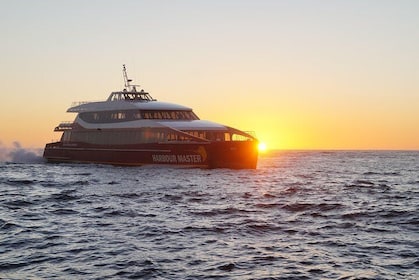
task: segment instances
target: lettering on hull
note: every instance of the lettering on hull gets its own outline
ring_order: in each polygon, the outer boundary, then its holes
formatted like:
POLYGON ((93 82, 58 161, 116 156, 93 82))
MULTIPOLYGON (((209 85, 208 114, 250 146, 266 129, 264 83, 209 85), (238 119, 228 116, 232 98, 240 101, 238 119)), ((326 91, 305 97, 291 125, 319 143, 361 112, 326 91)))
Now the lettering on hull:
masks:
POLYGON ((166 155, 152 154, 152 159, 154 163, 181 163, 179 164, 186 163, 202 163, 203 161, 201 155, 188 154, 180 155, 166 155))

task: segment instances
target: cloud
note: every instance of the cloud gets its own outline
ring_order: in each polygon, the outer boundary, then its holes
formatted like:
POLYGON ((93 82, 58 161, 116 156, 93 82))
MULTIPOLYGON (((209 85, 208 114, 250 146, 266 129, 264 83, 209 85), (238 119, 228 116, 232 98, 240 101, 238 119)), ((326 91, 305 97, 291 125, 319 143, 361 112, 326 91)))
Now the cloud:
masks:
POLYGON ((0 140, 0 162, 24 163, 40 163, 44 161, 42 157, 42 149, 36 148, 24 148, 18 141, 14 141, 12 147, 6 147, 0 140))

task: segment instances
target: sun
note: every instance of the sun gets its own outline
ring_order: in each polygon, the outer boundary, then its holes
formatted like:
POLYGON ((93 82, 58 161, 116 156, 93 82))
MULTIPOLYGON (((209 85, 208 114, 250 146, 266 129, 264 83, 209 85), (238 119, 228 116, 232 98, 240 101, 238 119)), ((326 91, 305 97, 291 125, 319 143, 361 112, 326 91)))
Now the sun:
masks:
POLYGON ((258 149, 260 153, 261 151, 261 153, 266 151, 267 150, 267 146, 266 143, 262 142, 261 141, 258 145, 258 149))

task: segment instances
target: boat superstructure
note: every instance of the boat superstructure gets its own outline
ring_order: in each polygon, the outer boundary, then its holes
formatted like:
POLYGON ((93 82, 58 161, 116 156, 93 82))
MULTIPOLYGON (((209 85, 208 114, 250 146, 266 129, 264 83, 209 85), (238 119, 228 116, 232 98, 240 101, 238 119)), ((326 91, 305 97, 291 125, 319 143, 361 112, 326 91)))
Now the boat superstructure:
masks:
POLYGON ((132 85, 126 71, 125 65, 123 65, 124 87, 122 91, 112 92, 107 100, 98 102, 85 102, 75 104, 66 111, 77 114, 75 121, 60 123, 54 130, 62 133, 60 141, 47 144, 44 151, 44 157, 50 162, 77 162, 122 165, 134 165, 163 164, 211 168, 256 168, 258 153, 257 147, 258 141, 252 134, 227 126, 210 121, 200 120, 191 108, 181 105, 158 101, 142 89, 137 91, 138 85, 132 85))

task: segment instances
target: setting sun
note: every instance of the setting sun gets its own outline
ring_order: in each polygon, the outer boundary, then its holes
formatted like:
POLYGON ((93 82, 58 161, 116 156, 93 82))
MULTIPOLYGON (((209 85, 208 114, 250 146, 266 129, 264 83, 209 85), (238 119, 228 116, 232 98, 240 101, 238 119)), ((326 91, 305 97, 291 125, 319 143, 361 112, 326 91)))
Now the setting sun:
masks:
POLYGON ((266 143, 262 142, 261 142, 258 144, 258 148, 259 152, 265 152, 267 149, 267 147, 266 143))

